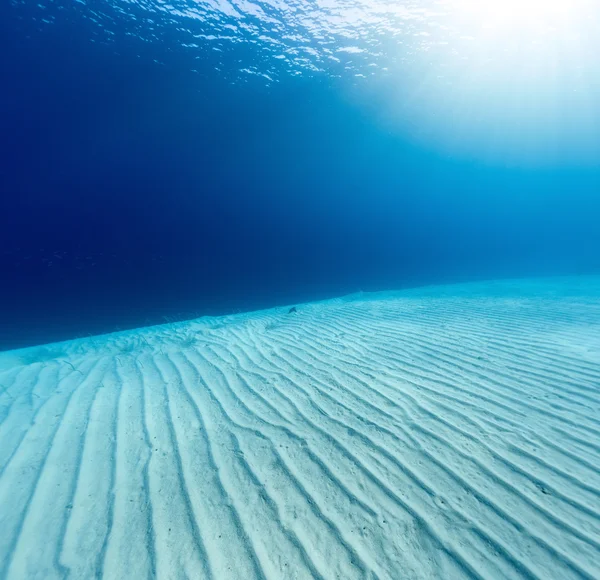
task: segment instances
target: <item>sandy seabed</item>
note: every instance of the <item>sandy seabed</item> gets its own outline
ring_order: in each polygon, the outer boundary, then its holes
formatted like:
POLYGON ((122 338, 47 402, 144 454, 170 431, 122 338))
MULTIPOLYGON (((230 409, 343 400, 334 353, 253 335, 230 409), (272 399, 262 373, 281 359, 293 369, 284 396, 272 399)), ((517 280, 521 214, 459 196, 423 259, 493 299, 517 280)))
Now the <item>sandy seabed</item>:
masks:
POLYGON ((600 578, 600 277, 476 283, 353 296, 334 300, 248 314, 198 320, 0 353, 0 579, 7 579, 313 579, 539 578, 544 579, 600 578))

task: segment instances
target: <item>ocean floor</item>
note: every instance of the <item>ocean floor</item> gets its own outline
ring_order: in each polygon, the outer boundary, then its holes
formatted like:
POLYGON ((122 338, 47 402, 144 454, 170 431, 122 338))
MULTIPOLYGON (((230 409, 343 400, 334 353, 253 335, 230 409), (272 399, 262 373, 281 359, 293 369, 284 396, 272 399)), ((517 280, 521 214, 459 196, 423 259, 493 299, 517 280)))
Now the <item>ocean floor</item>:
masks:
POLYGON ((600 277, 491 282, 358 295, 329 301, 220 318, 208 318, 15 351, 0 353, 0 579, 35 579, 316 579, 538 578, 543 579, 600 578, 600 277))

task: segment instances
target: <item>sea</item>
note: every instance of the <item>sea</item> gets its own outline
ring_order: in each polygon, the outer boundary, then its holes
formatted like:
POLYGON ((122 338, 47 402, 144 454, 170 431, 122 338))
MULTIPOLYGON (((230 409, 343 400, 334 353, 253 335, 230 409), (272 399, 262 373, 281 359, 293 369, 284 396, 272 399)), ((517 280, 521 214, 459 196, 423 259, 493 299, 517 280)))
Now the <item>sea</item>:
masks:
POLYGON ((0 9, 0 351, 175 321, 305 303, 354 293, 493 279, 600 274, 600 4, 588 1, 360 0, 3 0, 0 9))

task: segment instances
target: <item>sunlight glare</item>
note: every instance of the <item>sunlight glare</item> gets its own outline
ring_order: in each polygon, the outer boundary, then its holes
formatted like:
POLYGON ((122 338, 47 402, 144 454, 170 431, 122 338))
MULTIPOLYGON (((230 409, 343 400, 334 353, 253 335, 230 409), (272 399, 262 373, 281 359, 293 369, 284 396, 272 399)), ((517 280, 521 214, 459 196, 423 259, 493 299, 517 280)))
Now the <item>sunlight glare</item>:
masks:
POLYGON ((508 40, 511 35, 525 35, 539 33, 554 33, 560 30, 576 34, 575 24, 585 17, 588 0, 450 0, 451 9, 458 21, 465 21, 469 22, 482 33, 487 32, 494 36, 503 36, 508 40))
POLYGON ((411 84, 399 78, 393 88, 379 90, 387 100, 385 123, 392 124, 396 121, 418 141, 450 154, 511 164, 549 164, 569 158, 596 159, 597 141, 600 119, 597 105, 600 88, 596 57, 600 52, 600 30, 597 0, 440 0, 440 21, 456 40, 452 50, 429 50, 411 84))
POLYGON ((567 16, 581 3, 575 0, 457 0, 453 4, 457 10, 477 15, 487 24, 491 26, 525 22, 534 23, 541 19, 567 16))

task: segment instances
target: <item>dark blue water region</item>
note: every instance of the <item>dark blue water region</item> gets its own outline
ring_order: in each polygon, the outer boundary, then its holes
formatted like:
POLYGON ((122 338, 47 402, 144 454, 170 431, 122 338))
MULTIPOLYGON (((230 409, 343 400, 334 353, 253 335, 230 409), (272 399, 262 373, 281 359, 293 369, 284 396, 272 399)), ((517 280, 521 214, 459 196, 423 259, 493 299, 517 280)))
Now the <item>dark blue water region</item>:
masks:
POLYGON ((343 94, 337 80, 322 75, 287 79, 266 86, 264 82, 233 83, 215 71, 209 57, 192 72, 185 55, 124 36, 111 44, 92 43, 84 21, 65 19, 42 30, 29 30, 27 20, 4 8, 1 27, 0 160, 0 350, 206 314, 220 314, 293 303, 356 292, 477 278, 600 272, 600 173, 592 168, 561 167, 519 168, 460 159, 418 146, 378 123, 343 94))

